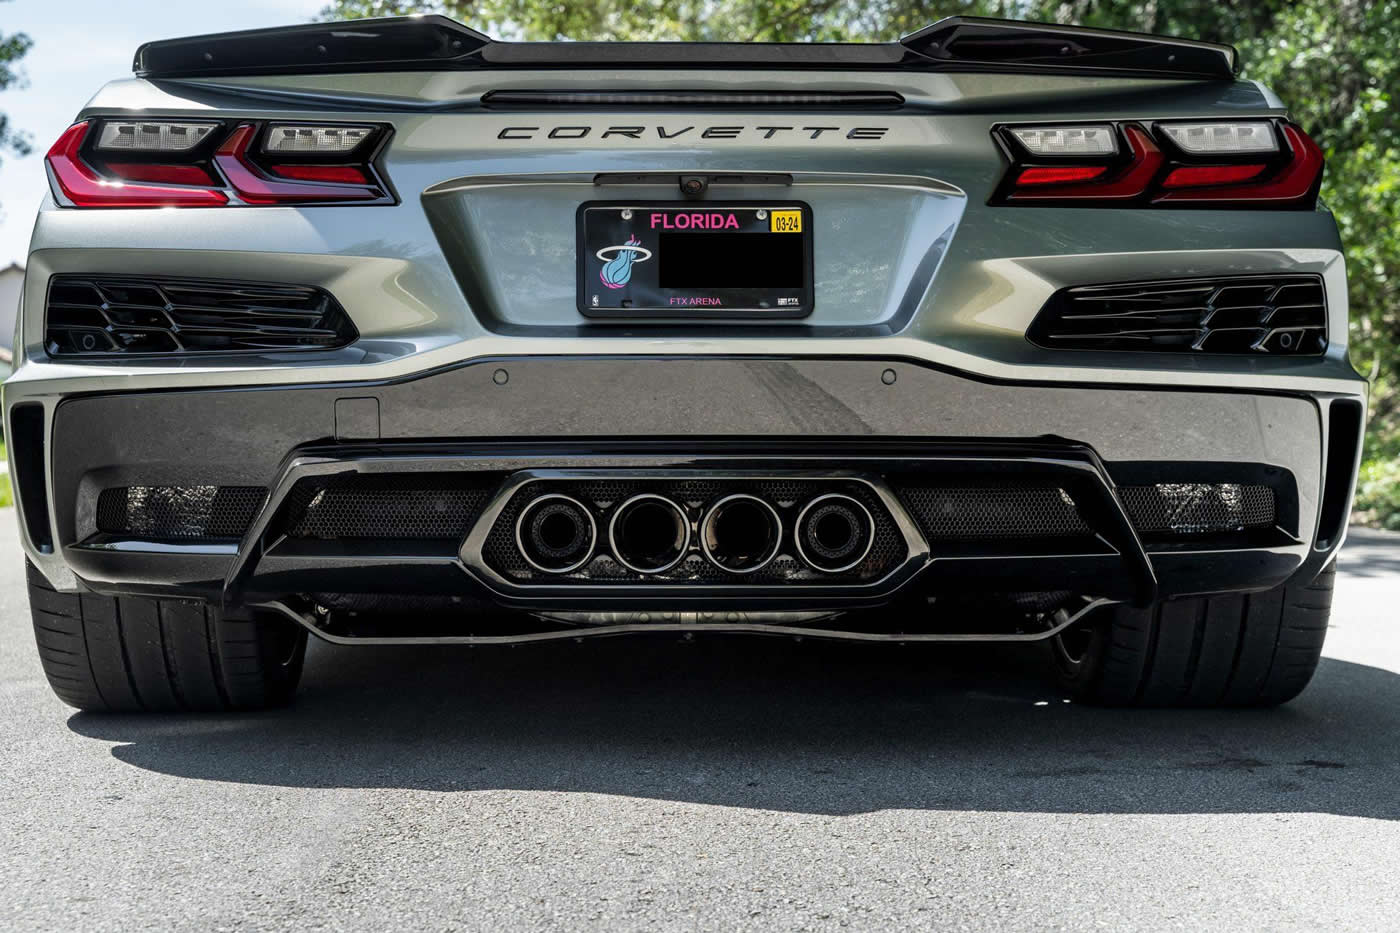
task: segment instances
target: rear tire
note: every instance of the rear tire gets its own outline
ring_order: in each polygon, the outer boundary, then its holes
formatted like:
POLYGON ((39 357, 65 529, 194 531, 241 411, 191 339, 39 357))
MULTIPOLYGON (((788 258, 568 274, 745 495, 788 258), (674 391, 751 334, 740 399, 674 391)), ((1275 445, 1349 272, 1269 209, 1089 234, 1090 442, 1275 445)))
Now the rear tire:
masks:
POLYGON ((56 592, 32 565, 26 566, 31 613, 42 666, 53 692, 63 701, 82 710, 98 712, 155 712, 251 710, 287 704, 294 695, 303 665, 308 633, 292 623, 259 615, 229 616, 202 602, 56 592))
POLYGON ((1317 667, 1327 629, 1336 570, 1331 565, 1309 584, 1288 584, 1262 593, 1190 598, 1161 602, 1144 609, 1116 606, 1045 643, 1053 676, 1058 685, 1080 700, 1107 705, 1165 707, 1276 706, 1294 698, 1307 686, 1317 667))

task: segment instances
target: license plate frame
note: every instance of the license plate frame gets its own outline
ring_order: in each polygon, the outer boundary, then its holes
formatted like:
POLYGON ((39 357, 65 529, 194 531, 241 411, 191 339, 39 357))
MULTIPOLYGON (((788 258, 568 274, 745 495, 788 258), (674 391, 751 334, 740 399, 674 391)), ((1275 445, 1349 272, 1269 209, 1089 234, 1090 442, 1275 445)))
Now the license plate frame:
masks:
POLYGON ((809 317, 814 307, 813 209, 806 202, 783 199, 758 201, 592 201, 581 204, 577 212, 577 308, 584 317, 595 318, 679 320, 711 319, 788 320, 809 317), (706 276, 704 261, 717 257, 738 257, 741 265, 716 272, 716 277, 745 281, 752 276, 771 276, 784 284, 675 285, 675 280, 706 276), (633 258, 605 272, 605 266, 624 252, 633 258), (794 211, 801 229, 791 231, 794 211), (671 287, 661 285, 663 273, 671 287), (789 233, 773 228, 787 226, 789 233))

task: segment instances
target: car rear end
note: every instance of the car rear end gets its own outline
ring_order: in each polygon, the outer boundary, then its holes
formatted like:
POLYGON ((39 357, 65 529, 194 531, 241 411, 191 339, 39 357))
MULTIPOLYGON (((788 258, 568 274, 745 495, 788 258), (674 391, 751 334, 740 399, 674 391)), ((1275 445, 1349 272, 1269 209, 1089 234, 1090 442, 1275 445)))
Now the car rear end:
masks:
POLYGON ((1316 579, 1342 540, 1359 450, 1366 387, 1347 362, 1347 289, 1336 224, 1317 200, 1322 154, 1268 90, 1237 78, 1231 49, 1177 40, 951 19, 896 43, 865 46, 724 46, 496 43, 449 21, 431 17, 179 40, 142 47, 133 78, 104 87, 48 155, 52 193, 36 222, 5 414, 26 554, 48 592, 198 602, 224 612, 269 613, 334 641, 491 643, 666 628, 814 634, 870 640, 1051 639, 1101 609, 1258 594, 1316 579))

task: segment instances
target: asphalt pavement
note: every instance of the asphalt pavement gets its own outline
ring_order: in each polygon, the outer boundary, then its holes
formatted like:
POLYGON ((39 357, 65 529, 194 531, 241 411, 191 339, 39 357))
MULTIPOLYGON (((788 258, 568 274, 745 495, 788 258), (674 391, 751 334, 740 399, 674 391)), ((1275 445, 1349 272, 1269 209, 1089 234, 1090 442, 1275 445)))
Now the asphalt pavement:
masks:
POLYGON ((1357 530, 1343 553, 1325 661, 1302 698, 1276 711, 1113 711, 1073 705, 1041 683, 1026 650, 863 646, 712 636, 690 643, 654 638, 503 649, 363 649, 313 644, 298 704, 278 713, 220 716, 104 716, 76 713, 49 694, 33 646, 12 509, 0 521, 0 929, 18 930, 808 930, 848 929, 1083 930, 1383 930, 1400 926, 1400 537, 1357 530))

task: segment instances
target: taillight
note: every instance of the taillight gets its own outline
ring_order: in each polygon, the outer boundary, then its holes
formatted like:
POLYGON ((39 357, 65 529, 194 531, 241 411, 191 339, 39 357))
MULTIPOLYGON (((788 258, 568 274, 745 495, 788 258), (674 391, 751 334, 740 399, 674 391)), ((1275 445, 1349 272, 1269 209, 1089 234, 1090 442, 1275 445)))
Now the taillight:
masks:
MULTIPOLYGON (((245 124, 236 128, 217 150, 214 161, 243 203, 260 205, 346 201, 377 201, 384 197, 384 191, 376 185, 367 183, 329 183, 301 180, 290 177, 279 178, 272 175, 255 162, 251 150, 258 130, 253 124, 245 124)), ((368 169, 367 165, 348 167, 368 169)))
POLYGON ((88 120, 72 125, 51 148, 46 158, 58 201, 71 207, 195 207, 336 204, 391 204, 395 201, 374 162, 390 131, 379 125, 265 125, 251 122, 232 125, 198 121, 154 120, 88 120))
POLYGON ((225 205, 229 200, 224 193, 210 187, 193 187, 170 183, 170 178, 161 176, 161 165, 152 165, 143 180, 138 177, 124 178, 109 170, 103 174, 92 167, 84 157, 85 143, 89 135, 90 123, 84 122, 74 125, 62 134, 47 154, 46 160, 60 194, 74 207, 208 207, 225 205))
POLYGON ((1323 167, 1323 153, 1300 128, 1281 120, 1262 120, 1096 124, 1065 126, 1003 126, 993 132, 1012 165, 990 203, 1008 205, 1220 207, 1227 206, 1308 209, 1314 207, 1323 167))

